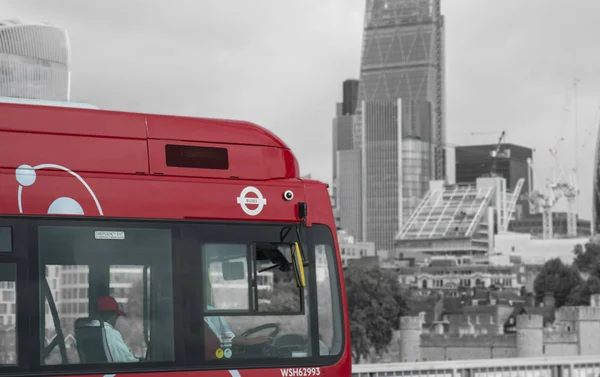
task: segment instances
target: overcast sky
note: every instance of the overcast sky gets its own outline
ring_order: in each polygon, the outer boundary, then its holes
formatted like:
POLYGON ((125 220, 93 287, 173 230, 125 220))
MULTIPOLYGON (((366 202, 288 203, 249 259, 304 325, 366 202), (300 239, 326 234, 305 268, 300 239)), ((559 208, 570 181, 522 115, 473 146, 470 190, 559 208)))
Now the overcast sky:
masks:
MULTIPOLYGON (((248 120, 263 125, 276 133, 293 149, 299 160, 302 172, 327 182, 331 181, 331 126, 336 102, 341 100, 343 79, 359 77, 364 0, 112 0, 94 1, 72 0, 0 0, 1 17, 50 22, 69 31, 72 48, 72 100, 92 103, 106 109, 248 120)), ((445 0, 442 7, 446 23, 446 92, 449 145, 496 142, 502 130, 506 130, 509 142, 536 148, 535 161, 541 178, 549 174, 552 160, 548 151, 563 137, 558 159, 567 170, 574 167, 576 145, 579 151, 580 213, 589 219, 591 212, 592 159, 600 110, 600 53, 597 48, 597 37, 600 33, 600 0, 580 0, 569 2, 554 0, 445 0), (572 81, 579 78, 578 94, 579 144, 575 142, 574 92, 572 81)))

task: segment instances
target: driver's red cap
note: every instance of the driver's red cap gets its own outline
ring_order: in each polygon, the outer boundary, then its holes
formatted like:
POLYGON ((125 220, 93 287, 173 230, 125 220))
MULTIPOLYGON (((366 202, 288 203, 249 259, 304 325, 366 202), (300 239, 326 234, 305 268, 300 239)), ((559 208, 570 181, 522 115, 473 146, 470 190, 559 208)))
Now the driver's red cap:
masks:
POLYGON ((99 311, 111 311, 115 312, 120 316, 125 316, 126 314, 122 311, 119 308, 118 304, 114 298, 110 296, 103 296, 96 299, 96 310, 99 311))

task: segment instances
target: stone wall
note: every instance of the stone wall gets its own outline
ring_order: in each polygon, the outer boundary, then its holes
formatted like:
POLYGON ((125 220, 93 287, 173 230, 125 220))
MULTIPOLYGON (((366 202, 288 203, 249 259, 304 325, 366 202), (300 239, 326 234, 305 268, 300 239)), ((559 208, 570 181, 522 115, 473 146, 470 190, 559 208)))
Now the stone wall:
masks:
MULTIPOLYGON (((516 334, 492 335, 454 335, 422 334, 421 328, 422 318, 418 317, 403 317, 400 322, 400 340, 399 355, 395 361, 426 361, 526 357, 592 355, 600 355, 600 343, 598 339, 600 332, 600 307, 596 306, 589 307, 563 307, 557 310, 554 329, 543 329, 543 317, 536 315, 521 315, 517 317, 516 334)), ((592 302, 600 304, 600 295, 592 298, 592 302)))
POLYGON ((512 334, 504 335, 481 335, 477 336, 471 335, 457 336, 435 335, 421 335, 421 351, 422 361, 454 360, 471 359, 505 358, 516 357, 517 352, 516 343, 516 335, 512 334))

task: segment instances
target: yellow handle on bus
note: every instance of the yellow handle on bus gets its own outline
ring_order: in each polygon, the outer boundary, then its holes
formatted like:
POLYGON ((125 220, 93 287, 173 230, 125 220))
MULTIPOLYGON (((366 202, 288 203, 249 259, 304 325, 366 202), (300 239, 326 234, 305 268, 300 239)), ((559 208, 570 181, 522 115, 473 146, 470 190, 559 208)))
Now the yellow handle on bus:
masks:
POLYGON ((304 268, 302 255, 300 249, 298 242, 294 242, 293 245, 294 250, 293 251, 293 259, 294 269, 296 270, 296 274, 297 286, 302 288, 306 287, 306 284, 304 268))

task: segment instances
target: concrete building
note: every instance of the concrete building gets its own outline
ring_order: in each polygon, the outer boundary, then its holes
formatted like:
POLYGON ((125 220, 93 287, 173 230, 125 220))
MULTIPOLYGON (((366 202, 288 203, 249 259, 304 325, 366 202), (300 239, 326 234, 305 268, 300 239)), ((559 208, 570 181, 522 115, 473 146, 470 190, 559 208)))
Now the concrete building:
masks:
POLYGON ((555 258, 559 258, 566 264, 571 264, 576 256, 572 253, 576 245, 584 245, 589 241, 589 237, 568 238, 554 239, 534 239, 530 234, 520 233, 505 233, 503 234, 497 234, 494 239, 494 247, 489 259, 490 264, 504 265, 516 260, 522 263, 531 264, 543 264, 549 260, 555 258))
POLYGON ((377 257, 374 242, 365 242, 357 241, 356 238, 344 230, 338 230, 337 234, 343 267, 347 267, 350 260, 356 260, 369 257, 377 257))
POLYGON ((0 24, 0 96, 35 99, 62 101, 68 101, 70 97, 70 46, 67 32, 59 28, 43 23, 26 23, 16 20, 2 20, 0 24))
POLYGON ((358 240, 363 239, 363 226, 362 217, 363 211, 362 202, 363 198, 362 196, 361 173, 362 169, 361 164, 361 151, 356 149, 337 151, 337 182, 338 186, 337 193, 337 208, 339 216, 339 227, 346 230, 358 240))
MULTIPOLYGON (((517 233, 526 233, 531 234, 532 238, 537 239, 543 237, 543 219, 542 214, 536 214, 532 215, 526 216, 520 218, 516 218, 509 224, 509 231, 517 233)), ((567 212, 552 212, 552 220, 553 238, 568 238, 567 212)), ((582 219, 577 215, 577 237, 591 237, 592 233, 592 225, 590 220, 582 219)))
POLYGON ((333 121, 333 189, 336 205, 336 211, 339 218, 338 227, 346 230, 357 239, 362 239, 362 213, 361 160, 360 150, 354 147, 354 137, 353 120, 355 115, 358 87, 358 80, 349 79, 343 82, 343 102, 337 104, 337 114, 333 121))
POLYGON ((430 262, 429 266, 401 267, 395 268, 400 283, 411 288, 419 290, 421 295, 428 296, 435 293, 442 293, 444 297, 459 297, 461 293, 473 289, 479 289, 483 290, 492 287, 508 292, 518 293, 522 287, 532 287, 533 279, 526 265, 504 265, 500 266, 464 264, 460 265, 453 259, 438 259, 430 262))
POLYGON ((593 204, 592 213, 592 235, 599 233, 600 227, 600 126, 597 131, 597 136, 595 148, 594 167, 593 171, 592 206, 593 204))
MULTIPOLYGON (((497 148, 497 144, 488 144, 486 145, 476 145, 455 147, 456 169, 456 182, 472 184, 480 177, 489 176, 492 171, 494 160, 496 161, 496 174, 506 179, 508 190, 514 190, 520 178, 525 180, 520 194, 528 194, 529 180, 527 158, 533 158, 533 149, 513 144, 501 144, 501 152, 509 151, 506 157, 493 159, 490 153, 497 148)), ((518 198, 515 211, 516 219, 520 219, 524 215, 529 215, 529 204, 527 200, 518 198)))

